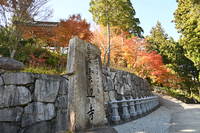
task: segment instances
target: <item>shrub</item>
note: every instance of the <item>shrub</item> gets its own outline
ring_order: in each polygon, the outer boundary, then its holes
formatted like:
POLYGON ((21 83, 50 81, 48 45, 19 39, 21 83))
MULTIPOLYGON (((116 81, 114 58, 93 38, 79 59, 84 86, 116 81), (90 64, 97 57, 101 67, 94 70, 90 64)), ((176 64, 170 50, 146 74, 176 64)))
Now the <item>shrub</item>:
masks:
POLYGON ((15 59, 20 61, 24 63, 27 67, 28 66, 26 71, 30 72, 39 73, 49 73, 53 74, 53 72, 58 73, 62 72, 66 69, 67 55, 62 55, 58 53, 52 52, 44 48, 38 47, 34 45, 28 44, 26 44, 19 48, 16 54, 15 59), (52 71, 50 72, 45 72, 50 70, 52 69, 52 71), (35 69, 32 68, 36 67, 35 68, 35 69), (40 69, 42 70, 39 70, 40 69))
POLYGON ((60 71, 58 70, 53 68, 43 67, 36 67, 28 66, 30 67, 26 67, 23 71, 22 69, 22 72, 29 72, 34 73, 45 74, 56 75, 54 74, 58 75, 66 73, 65 72, 64 68, 62 71, 60 71))
POLYGON ((5 57, 9 57, 10 56, 9 49, 5 47, 0 47, 0 55, 4 56, 5 57))

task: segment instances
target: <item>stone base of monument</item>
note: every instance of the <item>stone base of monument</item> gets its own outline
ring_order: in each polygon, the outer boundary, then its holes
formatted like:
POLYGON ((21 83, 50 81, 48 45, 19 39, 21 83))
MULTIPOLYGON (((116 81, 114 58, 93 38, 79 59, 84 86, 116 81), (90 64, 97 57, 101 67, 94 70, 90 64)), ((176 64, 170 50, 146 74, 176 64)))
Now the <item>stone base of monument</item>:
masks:
POLYGON ((85 131, 77 132, 80 133, 117 133, 117 132, 114 128, 110 127, 103 127, 105 128, 100 128, 92 129, 85 131))

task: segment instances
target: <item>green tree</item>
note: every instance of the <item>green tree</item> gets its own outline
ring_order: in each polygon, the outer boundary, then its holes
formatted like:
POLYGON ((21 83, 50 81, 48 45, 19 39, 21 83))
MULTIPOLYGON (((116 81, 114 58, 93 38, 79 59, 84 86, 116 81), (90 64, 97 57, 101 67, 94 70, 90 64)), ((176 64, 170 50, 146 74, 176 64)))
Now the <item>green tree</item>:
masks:
POLYGON ((8 49, 9 50, 9 54, 11 58, 13 58, 15 54, 21 40, 21 33, 16 30, 17 29, 13 26, 8 26, 10 27, 1 27, 0 30, 0 48, 8 49))
POLYGON ((165 64, 175 72, 183 79, 182 86, 182 87, 191 92, 191 89, 197 87, 198 78, 199 72, 194 64, 194 62, 185 56, 185 49, 179 43, 174 41, 173 38, 169 38, 167 34, 164 31, 164 30, 159 22, 158 22, 156 26, 152 28, 151 33, 147 38, 148 43, 150 43, 149 47, 147 48, 151 51, 157 51, 163 58, 165 64))
POLYGON ((199 71, 200 69, 200 12, 200 1, 198 0, 177 0, 178 4, 178 8, 176 10, 174 14, 175 19, 174 21, 178 30, 178 32, 182 34, 180 41, 180 43, 186 51, 186 56, 192 60, 195 64, 195 67, 196 65, 199 71))
POLYGON ((91 0, 90 5, 90 9, 88 10, 92 13, 93 17, 93 20, 98 24, 105 26, 107 26, 108 42, 108 49, 106 53, 108 54, 107 65, 110 65, 110 41, 110 36, 111 32, 110 31, 110 27, 117 27, 123 31, 133 34, 137 36, 142 36, 141 33, 143 32, 142 28, 138 26, 140 22, 138 18, 135 18, 135 11, 130 0, 91 0))
POLYGON ((165 64, 169 63, 169 60, 166 55, 171 53, 167 53, 169 52, 165 50, 168 50, 169 45, 170 41, 168 39, 168 35, 167 35, 162 27, 160 22, 157 22, 156 26, 152 28, 151 33, 150 31, 150 36, 147 36, 147 40, 149 44, 150 42, 150 45, 148 45, 148 49, 151 51, 157 51, 157 53, 158 53, 163 57, 163 61, 165 64))

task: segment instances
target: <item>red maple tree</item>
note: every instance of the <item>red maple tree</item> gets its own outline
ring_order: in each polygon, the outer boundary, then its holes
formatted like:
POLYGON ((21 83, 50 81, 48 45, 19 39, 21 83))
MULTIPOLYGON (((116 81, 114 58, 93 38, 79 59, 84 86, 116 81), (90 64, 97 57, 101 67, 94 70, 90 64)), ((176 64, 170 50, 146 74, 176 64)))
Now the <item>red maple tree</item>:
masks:
POLYGON ((46 43, 51 46, 65 47, 68 46, 69 41, 73 36, 77 36, 81 39, 89 42, 93 36, 91 31, 90 30, 90 24, 85 21, 87 20, 80 18, 82 17, 78 14, 79 15, 73 15, 69 17, 69 18, 65 20, 61 20, 59 23, 51 22, 35 22, 28 24, 19 23, 18 26, 18 27, 22 32, 25 39, 33 38, 37 38, 42 40, 46 43))
POLYGON ((73 36, 77 36, 81 39, 89 42, 90 41, 92 36, 92 32, 90 30, 90 24, 85 21, 87 20, 80 18, 82 17, 78 14, 79 15, 73 15, 68 18, 70 19, 63 20, 62 19, 56 28, 55 27, 54 33, 55 31, 55 36, 51 38, 56 44, 58 46, 67 46, 69 42, 69 41, 73 36))
MULTIPOLYGON (((146 48, 149 44, 144 39, 136 37, 127 37, 126 34, 115 34, 113 33, 111 37, 111 65, 118 68, 122 68, 122 67, 134 73, 143 78, 149 78, 151 79, 153 83, 161 84, 164 86, 177 87, 177 83, 180 82, 180 78, 179 78, 169 69, 163 64, 162 57, 158 54, 155 52, 148 52, 146 48)), ((105 58, 104 54, 105 54, 107 46, 106 40, 106 33, 104 28, 100 28, 93 33, 94 35, 92 42, 98 46, 102 52, 102 58, 105 58)))

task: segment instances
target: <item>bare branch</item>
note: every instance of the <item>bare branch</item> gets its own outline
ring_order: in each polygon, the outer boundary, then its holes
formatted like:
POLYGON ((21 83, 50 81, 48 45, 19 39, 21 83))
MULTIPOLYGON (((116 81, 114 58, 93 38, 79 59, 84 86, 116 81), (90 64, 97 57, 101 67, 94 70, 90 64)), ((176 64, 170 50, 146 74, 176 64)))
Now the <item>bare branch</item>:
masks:
POLYGON ((6 24, 8 24, 8 20, 13 22, 16 21, 26 22, 29 21, 39 20, 43 19, 42 20, 46 19, 51 16, 53 10, 46 6, 49 0, 0 0, 0 11, 1 21, 6 24), (5 2, 2 2, 3 1, 5 2))

